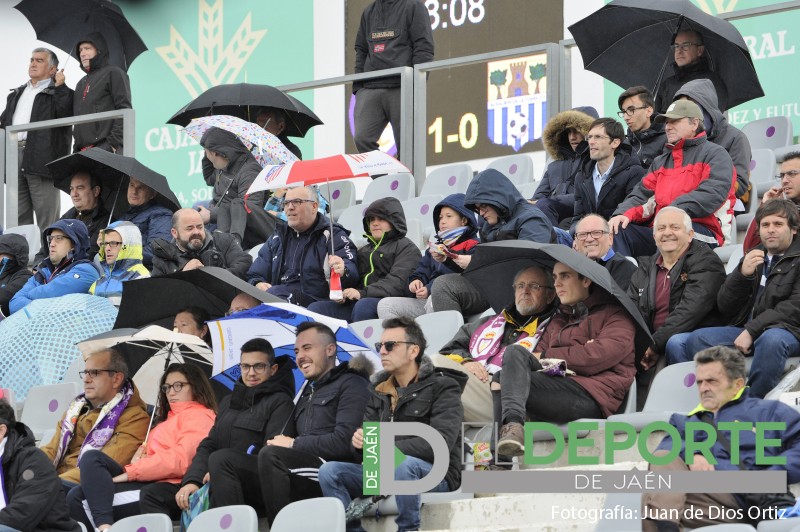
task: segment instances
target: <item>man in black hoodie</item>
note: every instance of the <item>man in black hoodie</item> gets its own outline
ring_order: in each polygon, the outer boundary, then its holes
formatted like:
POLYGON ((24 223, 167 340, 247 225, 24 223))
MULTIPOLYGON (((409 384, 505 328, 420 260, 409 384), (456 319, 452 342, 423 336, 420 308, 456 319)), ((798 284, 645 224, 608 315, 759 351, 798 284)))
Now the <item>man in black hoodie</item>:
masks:
MULTIPOLYGON (((117 66, 109 64, 109 51, 104 37, 99 33, 91 33, 76 44, 76 52, 80 59, 81 69, 87 74, 77 83, 74 94, 73 111, 75 116, 90 114, 132 107, 130 83, 127 73, 117 66)), ((74 151, 77 152, 90 147, 95 147, 114 152, 122 150, 123 134, 122 118, 83 124, 74 126, 73 134, 75 140, 74 151)))
POLYGON ((61 482, 53 466, 45 455, 36 447, 35 440, 29 428, 22 423, 16 421, 14 410, 5 399, 0 399, 0 444, 2 451, 0 473, 0 485, 5 506, 0 511, 0 529, 7 530, 46 531, 80 531, 79 525, 71 519, 62 493, 61 482))
POLYGON ((655 115, 655 103, 651 92, 644 86, 639 85, 626 89, 618 98, 618 104, 620 111, 616 114, 625 121, 628 127, 626 138, 644 169, 648 169, 655 158, 663 152, 666 141, 666 137, 663 124, 652 122, 655 115))
POLYGON ((13 297, 25 284, 32 275, 31 271, 27 269, 27 265, 29 257, 29 248, 27 240, 22 235, 8 233, 0 236, 0 311, 4 317, 10 315, 9 302, 13 297))
POLYGON ((280 435, 268 440, 258 454, 258 472, 267 517, 271 526, 279 510, 293 501, 323 496, 317 477, 319 468, 327 461, 355 461, 350 446, 350 439, 356 428, 360 426, 369 395, 367 388, 372 367, 365 357, 360 356, 336 365, 337 343, 333 331, 325 325, 317 322, 303 322, 296 328, 295 361, 306 379, 302 393, 289 420, 280 435))
MULTIPOLYGON (((429 62, 433 60, 434 46, 429 16, 424 3, 417 0, 375 0, 363 12, 355 43, 355 73, 368 72, 429 62)), ((387 123, 391 123, 397 149, 399 154, 401 125, 400 118, 400 81, 398 76, 353 83, 353 91, 356 96, 354 140, 359 153, 378 149, 378 140, 387 123)))

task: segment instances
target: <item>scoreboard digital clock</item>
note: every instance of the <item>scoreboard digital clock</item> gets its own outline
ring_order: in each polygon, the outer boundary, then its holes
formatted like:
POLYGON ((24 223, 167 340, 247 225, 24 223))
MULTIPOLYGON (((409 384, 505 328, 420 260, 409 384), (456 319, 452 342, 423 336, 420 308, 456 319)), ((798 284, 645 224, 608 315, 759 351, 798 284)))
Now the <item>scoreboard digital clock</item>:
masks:
MULTIPOLYGON (((426 127, 427 131, 427 165, 433 165, 480 158, 495 157, 541 148, 540 136, 546 114, 546 55, 538 55, 432 72, 428 78, 426 127)), ((435 60, 445 59, 558 41, 563 38, 563 0, 420 0, 428 10, 435 44, 435 60)), ((346 72, 353 73, 355 59, 354 45, 363 10, 372 0, 346 0, 346 72)), ((382 149, 392 150, 393 138, 386 133, 381 139, 382 149)), ((351 121, 347 150, 354 151, 351 121)), ((348 92, 348 106, 352 111, 353 103, 348 92)))

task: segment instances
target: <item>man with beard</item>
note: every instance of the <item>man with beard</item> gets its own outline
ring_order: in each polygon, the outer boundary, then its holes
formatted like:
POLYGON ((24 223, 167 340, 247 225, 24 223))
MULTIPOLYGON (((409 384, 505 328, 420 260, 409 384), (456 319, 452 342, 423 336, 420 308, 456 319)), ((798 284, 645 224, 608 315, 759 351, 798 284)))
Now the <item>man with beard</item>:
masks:
POLYGON ((186 271, 209 266, 221 267, 228 270, 238 277, 244 279, 253 258, 243 250, 232 234, 216 232, 212 235, 206 233, 200 214, 195 209, 185 208, 175 212, 172 218, 172 240, 156 239, 153 243, 153 276, 167 275, 179 271, 186 271))

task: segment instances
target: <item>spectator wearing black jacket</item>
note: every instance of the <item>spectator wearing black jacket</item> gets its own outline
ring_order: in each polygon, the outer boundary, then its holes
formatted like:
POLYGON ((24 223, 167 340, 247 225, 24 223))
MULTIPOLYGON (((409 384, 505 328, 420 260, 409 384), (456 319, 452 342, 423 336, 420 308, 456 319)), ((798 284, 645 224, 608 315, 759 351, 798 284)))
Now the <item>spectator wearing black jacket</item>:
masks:
MULTIPOLYGON (((103 36, 99 33, 92 33, 77 42, 76 54, 80 59, 80 67, 86 74, 77 84, 74 94, 73 113, 77 116, 132 107, 130 83, 127 73, 120 67, 109 63, 109 49, 103 36)), ((114 152, 121 150, 123 141, 123 125, 122 118, 78 125, 74 126, 75 152, 91 147, 95 147, 114 152)))
MULTIPOLYGON (((417 0, 376 0, 364 9, 355 42, 355 73, 363 73, 398 67, 409 66, 432 61, 434 56, 434 44, 429 15, 424 3, 417 0)), ((400 116, 400 76, 395 76, 354 83, 353 91, 356 96, 354 140, 359 153, 378 149, 378 140, 387 124, 391 124, 398 153, 400 152, 401 125, 400 116)))
POLYGON ((618 101, 619 111, 618 116, 624 119, 628 127, 626 138, 638 158, 640 163, 645 170, 649 168, 655 158, 663 152, 666 141, 663 123, 653 123, 653 118, 655 114, 655 105, 652 94, 646 87, 640 85, 629 88, 619 95, 618 101))
POLYGON ((592 122, 589 133, 586 138, 588 145, 588 149, 581 158, 580 167, 575 176, 574 215, 576 220, 590 213, 596 213, 606 219, 610 218, 618 206, 641 180, 646 171, 639 163, 636 157, 631 155, 631 146, 624 141, 624 131, 620 123, 611 118, 601 118, 592 122))
MULTIPOLYGON (((42 231, 58 219, 60 211, 60 193, 53 185, 53 178, 46 164, 69 153, 70 126, 17 133, 19 153, 18 221, 20 225, 34 224, 34 212, 39 227, 42 231)), ((32 52, 28 74, 30 78, 27 83, 15 89, 8 95, 6 109, 0 116, 0 128, 72 116, 73 91, 64 83, 63 69, 58 71, 58 57, 51 49, 37 48, 32 52)))
POLYGON ((613 237, 607 220, 596 214, 590 214, 579 220, 576 226, 575 237, 572 248, 603 266, 608 270, 614 280, 623 290, 627 290, 633 274, 636 270, 636 265, 621 254, 613 251, 613 237))
POLYGON ((5 316, 10 316, 9 303, 15 294, 26 284, 32 273, 27 267, 29 256, 29 248, 27 240, 21 235, 10 233, 0 235, 0 311, 5 316))
POLYGON ((691 219, 686 212, 675 207, 668 206, 663 208, 656 216, 653 230, 657 253, 649 257, 641 257, 641 262, 631 281, 627 292, 637 305, 652 334, 653 344, 649 346, 641 361, 642 366, 648 370, 662 355, 678 346, 687 333, 699 328, 717 323, 715 308, 716 295, 725 280, 725 268, 719 257, 706 244, 694 239, 691 219))

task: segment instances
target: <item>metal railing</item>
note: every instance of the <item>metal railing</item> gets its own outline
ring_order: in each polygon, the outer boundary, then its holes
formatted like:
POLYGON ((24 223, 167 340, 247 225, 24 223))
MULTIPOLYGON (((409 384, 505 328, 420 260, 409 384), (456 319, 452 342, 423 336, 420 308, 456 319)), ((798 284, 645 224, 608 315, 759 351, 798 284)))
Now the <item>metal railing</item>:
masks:
POLYGON ((6 180, 5 187, 0 187, 0 218, 4 223, 4 227, 13 227, 18 225, 18 189, 19 179, 18 172, 19 160, 17 134, 21 132, 42 130, 57 127, 61 127, 104 120, 121 118, 123 122, 123 147, 121 155, 133 157, 135 153, 135 111, 131 109, 119 109, 110 111, 29 123, 25 124, 9 126, 5 128, 4 150, 5 154, 5 172, 6 180))

